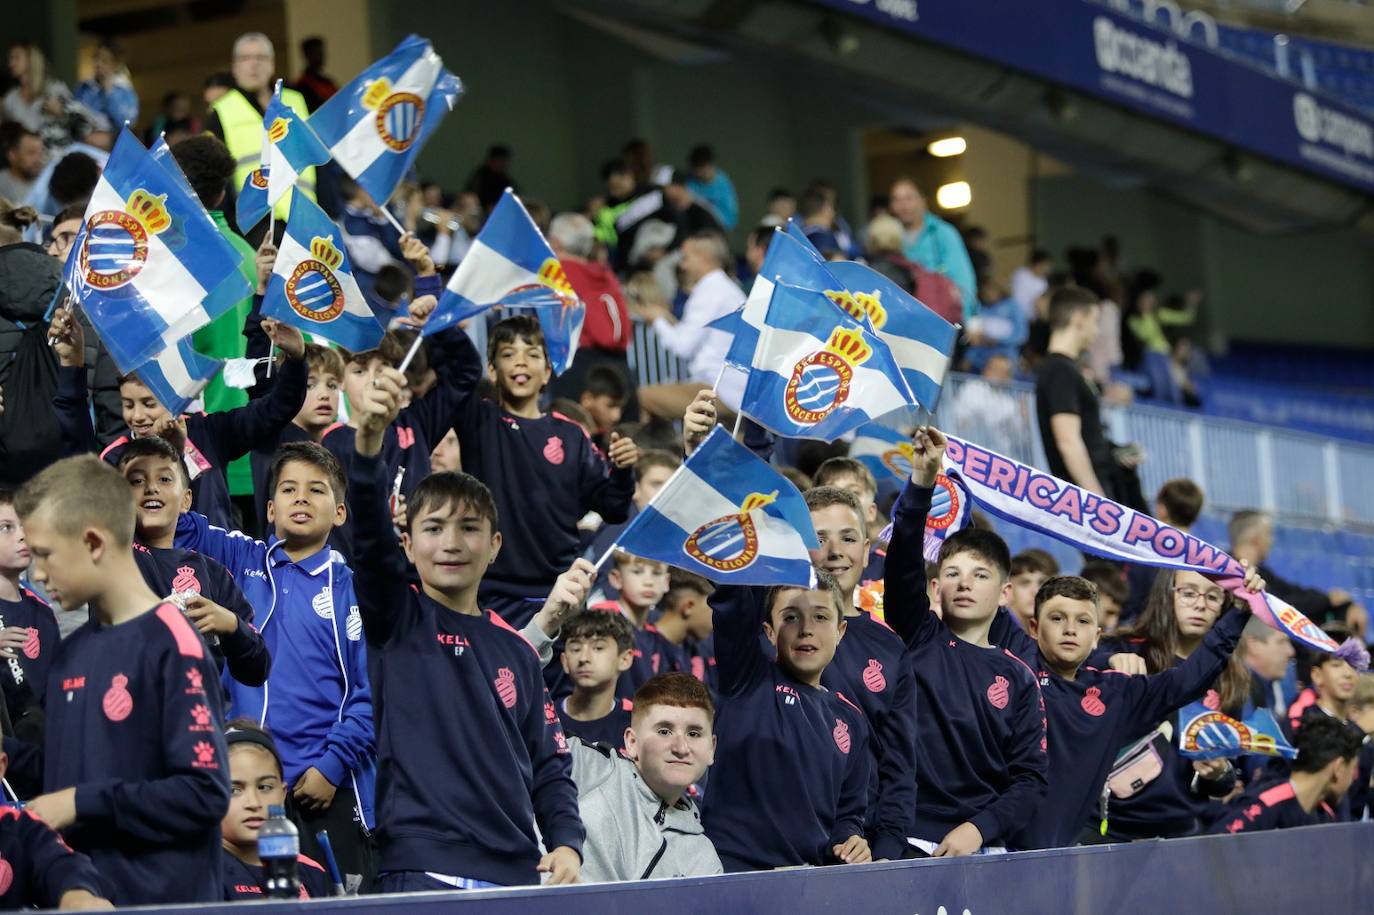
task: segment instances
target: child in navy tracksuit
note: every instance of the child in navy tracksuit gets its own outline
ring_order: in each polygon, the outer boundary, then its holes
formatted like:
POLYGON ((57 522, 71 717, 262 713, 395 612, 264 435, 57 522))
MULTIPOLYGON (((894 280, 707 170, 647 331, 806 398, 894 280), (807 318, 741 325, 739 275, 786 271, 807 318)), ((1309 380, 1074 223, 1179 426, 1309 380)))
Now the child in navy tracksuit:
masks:
POLYGON ((252 625, 255 611, 223 565, 201 554, 173 547, 177 519, 190 503, 189 480, 173 446, 158 436, 134 439, 122 452, 119 468, 133 490, 137 509, 135 559, 149 588, 181 605, 209 646, 217 667, 239 682, 253 687, 265 682, 271 665, 267 645, 252 625))
POLYGON ((579 426, 555 415, 544 415, 539 408, 539 396, 552 374, 540 325, 534 317, 518 316, 503 320, 491 329, 488 342, 488 375, 496 385, 499 403, 481 399, 476 390, 480 354, 466 336, 459 334, 457 355, 461 377, 473 378, 453 424, 460 443, 463 468, 487 485, 496 499, 504 545, 482 581, 482 604, 503 615, 513 626, 522 627, 538 609, 556 577, 578 557, 580 538, 576 523, 589 511, 597 511, 609 524, 627 518, 634 488, 634 467, 639 453, 632 440, 613 434, 609 454, 610 468, 579 426))
MULTIPOLYGON (((1146 745, 1123 747, 1153 757, 1146 762, 1159 775, 1130 789, 1114 790, 1107 795, 1107 827, 1103 834, 1100 815, 1091 817, 1081 838, 1084 843, 1129 841, 1145 838, 1169 838, 1194 834, 1207 826, 1221 811, 1215 800, 1229 794, 1238 780, 1235 766, 1227 759, 1191 760, 1178 751, 1178 714, 1170 710, 1150 724, 1155 727, 1146 745)), ((1227 605, 1226 593, 1218 584, 1192 571, 1160 571, 1135 626, 1104 642, 1086 663, 1097 668, 1117 665, 1110 657, 1115 653, 1142 655, 1147 672, 1155 674, 1183 665, 1200 647, 1227 605)), ((1232 717, 1238 717, 1249 692, 1248 674, 1240 658, 1232 657, 1203 701, 1232 717)))
MULTIPOLYGON (((0 881, 0 909, 11 910, 34 908, 96 908, 104 897, 101 877, 88 857, 72 850, 59 835, 31 812, 13 807, 0 807, 0 860, 5 862, 6 878, 0 881)), ((0 778, 4 775, 0 763, 0 778)))
MULTIPOLYGON (((1001 610, 990 640, 1010 649, 1036 670, 1048 715, 1049 787, 1044 801, 1013 843, 1020 848, 1053 848, 1073 845, 1103 794, 1105 781, 1120 748, 1148 733, 1163 716, 1202 698, 1210 685, 1225 668, 1250 614, 1241 603, 1211 629, 1198 649, 1183 664, 1151 676, 1132 676, 1084 665, 1100 634, 1097 587, 1079 576, 1057 576, 1046 581, 1035 595, 1028 636, 1009 611, 1001 610)), ((1253 573, 1246 585, 1253 590, 1263 589, 1263 580, 1253 573)))
POLYGON ((635 632, 629 620, 619 612, 591 609, 574 617, 563 626, 560 660, 561 668, 571 686, 571 694, 555 700, 565 735, 578 737, 587 743, 603 743, 616 750, 622 746, 633 708, 632 699, 618 695, 618 687, 635 661, 635 632))
POLYGON ((282 447, 273 468, 269 516, 279 536, 266 543, 212 526, 198 513, 182 514, 177 525, 176 545, 209 555, 229 569, 254 607, 260 609, 261 632, 272 658, 272 676, 259 688, 225 678, 232 716, 252 719, 275 734, 301 826, 301 846, 313 858, 323 857, 313 836, 326 829, 350 890, 372 876, 370 841, 376 753, 366 655, 351 570, 328 544, 329 531, 344 516, 344 482, 337 462, 329 452, 315 443, 293 443, 282 447))
POLYGON ((938 578, 943 620, 931 611, 922 551, 925 521, 946 440, 932 427, 918 431, 914 444, 913 473, 894 507, 892 536, 885 566, 885 616, 906 643, 918 693, 917 766, 917 804, 912 846, 931 856, 960 855, 1014 846, 1012 839, 1030 820, 1046 791, 1048 762, 1044 703, 1035 676, 1021 660, 1004 649, 989 646, 988 632, 999 605, 1008 592, 1009 555, 1005 544, 993 533, 969 528, 947 539, 940 553, 938 578))
MULTIPOLYGON (((904 662, 905 644, 888 626, 850 602, 846 607, 846 632, 822 678, 822 685, 854 699, 863 711, 872 731, 873 764, 868 793, 866 824, 875 859, 903 858, 914 822, 916 798, 915 769, 916 696, 912 672, 904 662)), ((868 563, 869 543, 863 505, 855 493, 832 486, 818 486, 805 494, 820 547, 811 554, 816 567, 835 576, 844 594, 854 594, 868 563)))
MULTIPOLYGON (((535 648, 493 611, 479 609, 478 586, 490 559, 501 546, 495 505, 487 488, 467 473, 440 473, 423 480, 410 501, 403 555, 393 530, 382 442, 398 411, 403 375, 383 367, 358 406, 358 427, 350 477, 360 569, 357 581, 362 627, 372 653, 379 760, 378 805, 381 887, 385 892, 539 883, 540 872, 548 872, 552 883, 576 882, 583 836, 568 746, 545 688, 535 648), (414 563, 422 585, 415 591, 406 584, 406 557, 414 563), (548 853, 541 856, 535 823, 548 853)), ((591 564, 579 559, 578 566, 559 578, 545 609, 580 606, 590 586, 591 564)))
POLYGON ((29 567, 30 555, 13 502, 13 494, 0 490, 0 687, 15 736, 41 743, 42 713, 47 673, 59 641, 59 630, 51 607, 21 582, 21 576, 29 567))
POLYGON ((715 727, 718 743, 702 822, 727 872, 794 866, 871 861, 864 823, 870 768, 869 729, 862 712, 847 698, 822 686, 822 675, 846 629, 842 611, 848 602, 833 577, 822 571, 818 591, 785 587, 770 589, 719 586, 712 596, 721 694, 715 727), (776 648, 776 660, 768 655, 760 638, 761 627, 776 648))
MULTIPOLYGON (((273 442, 298 412, 305 398, 306 371, 303 338, 298 330, 270 319, 265 322, 267 332, 288 356, 271 396, 225 412, 188 414, 174 421, 184 424, 184 460, 192 480, 193 507, 217 525, 229 527, 232 514, 225 467, 264 443, 273 442)), ((54 315, 52 332, 60 363, 54 406, 68 454, 94 452, 113 465, 118 466, 123 448, 134 438, 152 435, 175 420, 136 376, 128 375, 120 383, 124 417, 130 429, 101 450, 91 426, 80 324, 63 309, 54 315)))
POLYGON ((90 620, 60 645, 49 674, 43 795, 28 801, 28 809, 64 834, 70 845, 90 856, 106 881, 113 901, 121 905, 212 901, 220 897, 219 822, 229 804, 220 694, 212 686, 216 671, 203 641, 177 607, 164 602, 145 585, 132 556, 134 509, 129 486, 114 469, 90 455, 59 461, 36 476, 18 493, 17 506, 35 562, 34 578, 61 607, 92 606, 90 620))

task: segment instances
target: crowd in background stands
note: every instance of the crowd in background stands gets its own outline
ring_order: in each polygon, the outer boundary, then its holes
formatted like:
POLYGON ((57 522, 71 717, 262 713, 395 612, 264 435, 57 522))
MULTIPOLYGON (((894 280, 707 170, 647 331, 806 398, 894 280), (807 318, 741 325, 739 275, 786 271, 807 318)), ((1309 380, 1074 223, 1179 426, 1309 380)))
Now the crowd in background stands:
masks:
MULTIPOLYGON (((0 664, 8 789, 28 812, 0 818, 0 855, 41 878, 7 901, 86 906, 261 896, 256 839, 269 804, 287 804, 302 828, 304 894, 326 893, 314 834, 327 831, 351 889, 394 891, 659 876, 979 853, 1296 825, 1368 816, 1374 679, 1344 659, 1302 653, 1201 576, 1093 560, 1069 576, 1041 549, 1012 555, 985 519, 950 539, 928 569, 919 553, 943 436, 918 430, 912 479, 894 488, 845 455, 846 445, 776 441, 747 423, 745 441, 804 491, 818 537, 818 590, 728 588, 622 552, 598 572, 591 566, 730 407, 711 393, 729 338, 706 325, 741 306, 776 229, 794 217, 825 258, 861 258, 964 329, 957 363, 994 381, 1033 373, 1051 470, 1187 530, 1205 504, 1196 483, 1173 479, 1147 502, 1133 473, 1140 456, 1104 441, 1096 404, 1137 391, 1197 398, 1197 355, 1187 347, 1200 296, 1169 297, 1154 271, 1128 268, 1116 243, 1069 251, 1063 271, 1041 250, 1003 284, 992 275, 986 233, 936 217, 915 182, 903 178, 853 227, 832 182, 743 202, 709 145, 665 164, 645 140, 630 140, 602 167, 600 195, 557 213, 514 177, 515 151, 495 144, 458 191, 417 179, 385 203, 409 231, 399 235, 355 183, 323 167, 312 191, 343 226, 355 272, 393 325, 375 351, 347 353, 258 315, 275 241, 233 223, 243 104, 260 113, 271 95, 276 54, 264 35, 234 42, 231 70, 206 81, 203 111, 185 95, 168 96, 153 122, 205 207, 238 250, 258 293, 194 336, 205 355, 262 359, 250 390, 215 381, 198 412, 172 417, 134 376, 121 376, 79 310, 44 319, 114 132, 139 111, 115 42, 100 45, 94 77, 72 92, 48 76, 36 47, 10 49, 0 193, 0 476, 11 491, 0 497, 0 664), (537 321, 499 314, 430 337, 404 375, 397 368, 442 286, 506 187, 517 188, 588 311, 572 368, 553 378, 537 321), (1202 697, 1234 717, 1269 708, 1299 748, 1297 760, 1188 760, 1177 751, 1177 708, 1202 697), (625 355, 640 321, 686 366, 682 380, 637 388, 625 355), (738 257, 725 233, 749 227, 738 257)), ((1338 639, 1366 637, 1367 616, 1350 595, 1284 583, 1267 567, 1274 529, 1265 514, 1241 511, 1230 522, 1232 553, 1338 639)), ((312 108, 337 90, 312 39, 290 103, 312 108)))

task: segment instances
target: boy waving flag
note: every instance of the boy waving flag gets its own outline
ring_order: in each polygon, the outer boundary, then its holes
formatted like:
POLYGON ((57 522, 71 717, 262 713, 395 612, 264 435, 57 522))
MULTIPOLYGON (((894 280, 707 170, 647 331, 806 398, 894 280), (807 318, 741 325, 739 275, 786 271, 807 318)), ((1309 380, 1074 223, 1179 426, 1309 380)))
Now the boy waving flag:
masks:
POLYGON ((238 226, 245 232, 257 225, 293 186, 301 173, 311 166, 322 165, 330 160, 330 152, 306 121, 281 100, 282 81, 278 79, 272 99, 264 113, 261 165, 249 174, 238 194, 236 214, 238 226))
MULTIPOLYGON (((63 280, 83 309, 122 372, 130 372, 219 315, 206 300, 210 292, 217 292, 214 301, 226 308, 234 298, 216 288, 239 271, 238 255, 221 234, 199 201, 164 167, 156 162, 126 128, 120 135, 91 196, 80 236, 67 260, 63 280)), ((240 275, 237 300, 252 292, 240 275)))
POLYGON ((302 195, 296 195, 292 201, 291 213, 260 313, 355 351, 369 350, 377 346, 384 333, 353 276, 351 263, 340 230, 314 202, 302 195))

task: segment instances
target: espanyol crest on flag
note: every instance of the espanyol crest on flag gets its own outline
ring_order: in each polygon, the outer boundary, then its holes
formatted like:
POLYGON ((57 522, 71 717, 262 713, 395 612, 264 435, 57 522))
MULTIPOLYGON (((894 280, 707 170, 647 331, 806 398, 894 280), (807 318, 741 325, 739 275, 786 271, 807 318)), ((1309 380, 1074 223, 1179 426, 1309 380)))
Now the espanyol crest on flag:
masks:
POLYGON ((1257 709, 1243 722, 1233 718, 1220 711, 1215 694, 1209 694, 1208 699, 1185 706, 1179 713, 1179 740, 1180 756, 1191 759, 1208 759, 1227 758, 1240 755, 1279 756, 1290 759, 1296 758, 1298 752, 1285 738, 1271 712, 1264 708, 1257 709))
POLYGON ((879 481, 887 477, 900 482, 910 477, 912 470, 913 448, 910 437, 896 430, 877 423, 869 423, 860 428, 850 445, 848 455, 864 464, 879 481))
POLYGON ((330 152, 304 119, 281 100, 282 81, 278 80, 270 103, 264 113, 262 148, 259 167, 248 175, 239 193, 236 208, 236 220, 241 230, 245 232, 257 224, 295 184, 301 172, 310 167, 329 162, 330 152))
POLYGON ((414 162, 419 150, 462 93, 462 82, 443 67, 443 63, 427 40, 411 34, 386 56, 372 64, 329 99, 310 118, 308 122, 331 155, 379 205, 385 202, 414 162))
POLYGON ((812 438, 831 441, 878 417, 911 404, 914 400, 886 345, 837 308, 825 294, 779 283, 775 285, 741 405, 743 412, 774 433, 790 438, 812 438))
POLYGON ((827 266, 872 323, 872 330, 888 345, 917 403, 932 413, 936 408, 957 338, 957 328, 936 314, 884 276, 865 265, 854 262, 835 262, 827 266))
POLYGON ((261 308, 262 316, 274 318, 356 352, 374 348, 385 333, 352 275, 351 266, 340 230, 315 203, 303 194, 293 195, 287 228, 278 251, 271 280, 261 308))
POLYGON ((136 369, 134 373, 173 416, 178 416, 186 410, 222 368, 224 360, 207 357, 194 350, 190 337, 186 337, 166 349, 154 359, 136 369))
POLYGON ((755 585, 787 584, 812 588, 816 580, 808 551, 819 545, 805 500, 795 486, 717 426, 629 524, 615 545, 636 556, 662 561, 720 583, 755 585))
POLYGON ((507 188, 455 271, 422 331, 426 337, 499 305, 536 309, 549 347, 551 364, 556 373, 565 370, 576 350, 585 311, 557 257, 513 190, 507 188))
POLYGON ((210 322, 234 302, 251 294, 249 283, 239 272, 239 257, 201 205, 165 167, 154 160, 126 127, 120 134, 91 197, 80 236, 64 267, 64 280, 123 373, 132 372, 173 343, 210 322), (235 275, 240 283, 236 300, 216 289, 235 275), (213 302, 206 302, 209 292, 217 291, 213 302))

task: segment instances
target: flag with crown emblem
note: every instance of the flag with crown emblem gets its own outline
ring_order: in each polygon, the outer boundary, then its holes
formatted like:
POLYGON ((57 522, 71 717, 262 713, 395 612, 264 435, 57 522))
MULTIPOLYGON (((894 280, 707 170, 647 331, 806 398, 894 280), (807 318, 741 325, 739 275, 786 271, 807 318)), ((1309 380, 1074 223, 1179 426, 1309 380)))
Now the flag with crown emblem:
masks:
POLYGON ((205 356, 193 349, 191 337, 187 337, 170 346, 153 359, 136 369, 134 373, 166 409, 174 416, 180 415, 195 401, 223 367, 224 360, 205 356))
POLYGON ((1183 707, 1179 712, 1179 752, 1184 758, 1200 760, 1223 758, 1245 755, 1297 758, 1297 750, 1288 742, 1269 709, 1259 708, 1242 722, 1220 711, 1216 693, 1209 693, 1205 699, 1183 707))
POLYGON ((234 302, 251 294, 250 283, 239 274, 239 257, 198 200, 179 179, 149 154, 126 127, 119 135, 89 201, 83 226, 64 267, 63 279, 122 372, 131 372, 224 312, 234 302))
POLYGON ((809 438, 832 441, 876 418, 915 402, 886 344, 835 306, 825 293, 779 283, 774 286, 741 404, 742 411, 772 432, 789 438, 809 438))
POLYGON ((814 588, 816 579, 808 551, 818 546, 808 506, 796 486, 717 426, 623 531, 614 546, 636 556, 661 561, 720 583, 751 585, 792 585, 814 588))
POLYGON ((303 194, 293 195, 287 227, 281 243, 261 310, 262 316, 273 318, 356 352, 371 349, 382 340, 384 328, 378 321, 354 278, 341 231, 316 204, 303 194))
POLYGON ((460 80, 445 68, 428 40, 412 34, 401 41, 391 53, 372 64, 325 102, 310 118, 308 122, 334 159, 379 205, 387 201, 404 175, 411 169, 421 148, 464 91, 460 80))
POLYGON ((263 136, 259 167, 247 176, 237 198, 236 219, 239 229, 245 233, 260 222, 285 194, 293 187, 300 174, 307 168, 329 162, 330 151, 314 132, 309 123, 283 102, 281 97, 282 81, 278 79, 273 96, 263 116, 263 136))
POLYGON ((559 260, 515 193, 507 187, 449 281, 435 310, 426 322, 423 332, 426 337, 497 306, 534 309, 540 321, 554 372, 563 372, 570 363, 578 345, 586 308, 575 293, 559 260))
POLYGON ((918 404, 932 413, 936 409, 958 335, 957 328, 936 314, 889 279, 866 265, 855 262, 835 262, 827 266, 871 321, 874 332, 889 348, 918 404))

